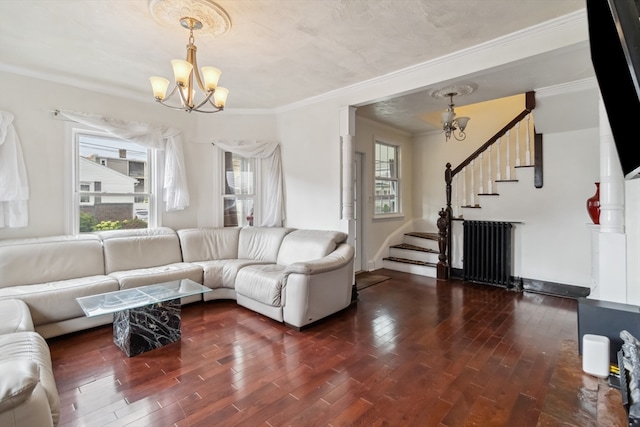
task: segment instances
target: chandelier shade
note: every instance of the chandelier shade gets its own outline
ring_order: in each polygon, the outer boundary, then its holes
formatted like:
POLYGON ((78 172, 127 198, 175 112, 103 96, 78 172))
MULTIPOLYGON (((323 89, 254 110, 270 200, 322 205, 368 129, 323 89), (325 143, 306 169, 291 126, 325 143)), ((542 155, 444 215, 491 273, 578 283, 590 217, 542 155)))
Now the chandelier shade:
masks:
POLYGON ((190 31, 186 60, 180 59, 171 60, 174 76, 174 86, 167 95, 171 81, 163 77, 155 76, 150 77, 153 94, 156 101, 169 108, 191 112, 214 113, 224 110, 229 92, 226 88, 217 86, 222 73, 220 69, 210 66, 203 66, 199 71, 196 56, 197 48, 194 40, 193 31, 202 28, 202 23, 195 18, 183 17, 180 21, 181 25, 190 31), (178 100, 174 104, 168 103, 176 92, 178 100), (195 91, 197 86, 199 92, 195 91))

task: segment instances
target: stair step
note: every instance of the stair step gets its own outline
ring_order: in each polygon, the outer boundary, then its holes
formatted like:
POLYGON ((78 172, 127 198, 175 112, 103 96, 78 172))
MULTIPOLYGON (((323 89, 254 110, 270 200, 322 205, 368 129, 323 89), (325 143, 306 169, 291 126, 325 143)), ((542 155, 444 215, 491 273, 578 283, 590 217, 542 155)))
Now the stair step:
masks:
POLYGON ((424 252, 439 254, 439 252, 433 249, 427 248, 406 243, 401 243, 403 244, 399 244, 391 246, 389 247, 392 248, 408 250, 424 252))
POLYGON ((388 257, 412 260, 412 261, 433 262, 438 263, 439 251, 407 243, 396 245, 389 247, 389 252, 388 257))
POLYGON ((400 263, 417 265, 433 267, 437 267, 437 263, 428 262, 424 261, 410 260, 412 259, 393 257, 385 257, 382 261, 386 260, 400 263))
POLYGON ((384 268, 396 271, 400 271, 412 274, 435 278, 437 277, 437 264, 433 263, 409 260, 404 258, 390 257, 385 257, 383 261, 384 268))
POLYGON ((416 237, 417 237, 425 239, 434 240, 438 240, 439 236, 438 233, 420 232, 409 232, 404 234, 407 236, 416 237))

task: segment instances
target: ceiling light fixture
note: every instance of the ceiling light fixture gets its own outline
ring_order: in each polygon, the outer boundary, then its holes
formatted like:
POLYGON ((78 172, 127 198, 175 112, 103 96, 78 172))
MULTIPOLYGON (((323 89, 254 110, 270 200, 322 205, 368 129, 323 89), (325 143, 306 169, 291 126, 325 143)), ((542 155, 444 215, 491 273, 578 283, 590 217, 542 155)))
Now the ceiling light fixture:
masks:
POLYGON ((466 133, 464 132, 471 117, 456 117, 453 100, 453 97, 466 94, 473 92, 474 87, 467 85, 463 86, 454 86, 436 90, 431 92, 431 96, 442 99, 443 98, 449 98, 449 104, 447 109, 442 114, 443 130, 447 141, 453 136, 456 140, 461 141, 466 138, 466 133))
POLYGON ((218 85, 221 72, 218 68, 207 66, 201 67, 202 77, 199 72, 196 57, 197 48, 194 43, 193 31, 202 29, 202 22, 196 18, 184 17, 179 20, 181 25, 190 31, 186 60, 176 59, 171 61, 174 73, 175 85, 167 97, 167 91, 170 83, 168 79, 156 76, 150 77, 153 93, 156 101, 167 107, 188 112, 214 113, 224 110, 229 90, 218 85), (180 96, 180 106, 166 103, 177 92, 180 96), (196 81, 201 93, 200 100, 196 101, 196 81))

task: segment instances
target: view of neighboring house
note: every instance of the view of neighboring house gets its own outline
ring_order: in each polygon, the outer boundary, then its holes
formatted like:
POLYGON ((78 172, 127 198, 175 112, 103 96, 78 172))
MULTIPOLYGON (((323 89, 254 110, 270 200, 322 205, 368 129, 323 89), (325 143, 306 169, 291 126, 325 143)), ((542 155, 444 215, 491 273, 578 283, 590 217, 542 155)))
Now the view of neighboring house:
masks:
POLYGON ((136 187, 139 183, 137 179, 130 177, 96 161, 83 157, 79 157, 79 169, 80 173, 79 180, 79 200, 81 213, 88 213, 94 216, 97 222, 112 220, 121 220, 130 219, 135 216, 134 207, 135 197, 127 194, 134 193, 136 187), (95 195, 95 193, 106 193, 109 195, 95 195))

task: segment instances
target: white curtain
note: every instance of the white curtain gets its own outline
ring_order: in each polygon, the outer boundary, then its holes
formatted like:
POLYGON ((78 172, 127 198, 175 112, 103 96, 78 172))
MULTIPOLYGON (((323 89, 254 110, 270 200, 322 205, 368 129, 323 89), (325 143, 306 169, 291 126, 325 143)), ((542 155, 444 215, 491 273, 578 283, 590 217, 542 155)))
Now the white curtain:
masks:
POLYGON ((106 117, 86 114, 57 111, 56 113, 65 118, 93 128, 101 130, 119 138, 139 144, 152 149, 164 150, 165 154, 164 181, 164 193, 163 197, 166 211, 182 210, 190 204, 188 191, 181 136, 181 132, 174 128, 162 128, 143 123, 130 122, 106 117))
POLYGON ((25 165, 20 142, 13 125, 14 114, 4 111, 0 111, 0 227, 7 227, 14 228, 28 226, 28 208, 29 190, 25 165))
POLYGON ((282 226, 285 218, 284 211, 284 203, 283 180, 280 147, 279 143, 275 142, 259 141, 214 141, 213 144, 221 150, 231 152, 242 157, 259 159, 261 163, 261 180, 260 197, 261 203, 260 210, 262 219, 260 225, 270 227, 275 227, 282 226))

